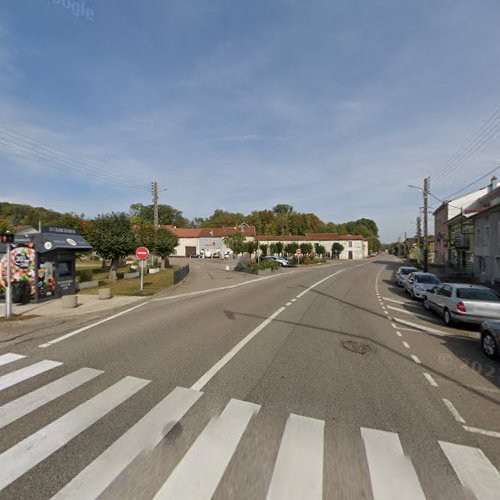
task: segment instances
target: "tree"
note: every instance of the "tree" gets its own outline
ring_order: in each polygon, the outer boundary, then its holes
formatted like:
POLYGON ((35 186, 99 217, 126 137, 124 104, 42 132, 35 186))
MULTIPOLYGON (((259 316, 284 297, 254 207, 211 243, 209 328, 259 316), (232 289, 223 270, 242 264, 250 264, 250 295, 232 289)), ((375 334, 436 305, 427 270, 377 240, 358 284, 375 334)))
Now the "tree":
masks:
MULTIPOLYGON (((158 219, 160 225, 173 225, 177 227, 185 227, 189 225, 189 220, 182 216, 182 212, 169 205, 163 204, 158 204, 158 219)), ((140 203, 130 205, 130 213, 133 224, 154 224, 154 205, 144 205, 140 203)))
POLYGON ((344 249, 344 246, 341 244, 337 242, 336 242, 332 244, 332 257, 334 256, 338 259, 340 255, 344 249))
POLYGON ((315 245, 315 253, 319 255, 324 256, 326 252, 326 250, 324 246, 317 243, 315 245))
POLYGON ((257 245, 259 244, 255 241, 247 241, 243 243, 243 252, 245 252, 249 254, 251 258, 251 256, 257 249, 257 245))
POLYGON ((99 215, 93 220, 88 232, 87 237, 94 250, 105 259, 111 259, 110 279, 116 279, 116 271, 118 267, 120 258, 125 257, 134 252, 137 244, 137 240, 135 235, 132 231, 131 224, 128 214, 121 212, 113 213, 99 215))
POLYGON ((301 253, 304 255, 308 255, 312 253, 313 249, 313 247, 311 243, 301 243, 300 246, 301 253))
POLYGON ((159 256, 162 260, 162 266, 169 266, 169 262, 168 258, 172 253, 175 249, 178 244, 178 238, 172 231, 165 229, 160 228, 156 230, 156 235, 154 247, 154 253, 159 256))
POLYGON ((224 238, 224 244, 233 251, 236 256, 244 251, 245 236, 244 238, 243 234, 238 231, 224 238))
POLYGON ((270 251, 270 255, 272 256, 279 252, 277 251, 276 247, 276 243, 271 243, 269 247, 270 251))
POLYGON ((297 251, 299 247, 299 245, 295 242, 287 244, 284 248, 284 251, 288 254, 292 254, 292 255, 296 254, 297 251))
POLYGON ((277 215, 288 215, 293 213, 293 206, 286 204, 278 204, 272 208, 273 212, 277 215))
POLYGON ((276 254, 277 253, 280 255, 282 255, 283 250, 284 246, 285 245, 281 242, 276 242, 275 246, 276 250, 276 254))
POLYGON ((5 218, 0 218, 0 233, 4 233, 8 231, 12 231, 13 229, 12 225, 9 219, 5 218))
POLYGON ((202 223, 202 227, 236 227, 244 221, 245 217, 242 213, 234 213, 230 212, 220 209, 216 209, 213 214, 202 223))
POLYGON ((269 245, 267 244, 261 244, 259 247, 261 251, 263 256, 266 256, 268 251, 269 245))

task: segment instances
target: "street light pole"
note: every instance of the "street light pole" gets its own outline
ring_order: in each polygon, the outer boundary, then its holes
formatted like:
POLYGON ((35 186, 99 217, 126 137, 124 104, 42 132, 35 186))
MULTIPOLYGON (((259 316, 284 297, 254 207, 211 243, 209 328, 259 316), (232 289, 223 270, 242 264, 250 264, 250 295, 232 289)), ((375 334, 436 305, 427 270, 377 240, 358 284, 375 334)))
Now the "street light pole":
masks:
POLYGON ((423 264, 423 268, 424 272, 428 272, 428 254, 429 250, 428 231, 428 201, 429 185, 430 181, 429 177, 424 179, 424 187, 423 191, 424 203, 424 221, 423 225, 424 237, 424 243, 423 264))

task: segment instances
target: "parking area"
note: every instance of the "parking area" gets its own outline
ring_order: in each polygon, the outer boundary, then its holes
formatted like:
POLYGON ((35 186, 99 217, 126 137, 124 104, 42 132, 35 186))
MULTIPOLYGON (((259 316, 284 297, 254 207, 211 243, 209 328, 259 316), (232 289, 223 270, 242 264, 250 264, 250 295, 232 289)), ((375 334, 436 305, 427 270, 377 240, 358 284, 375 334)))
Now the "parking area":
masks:
MULTIPOLYGON (((448 401, 453 401, 457 414, 457 421, 473 429, 486 430, 500 439, 500 365, 499 360, 491 360, 482 352, 478 326, 462 324, 450 327, 445 326, 442 318, 431 312, 425 310, 421 301, 412 300, 402 287, 395 286, 394 273, 402 263, 394 260, 386 263, 385 269, 380 273, 378 281, 378 293, 393 325, 409 342, 417 353, 423 365, 436 383, 436 389, 440 390, 448 401)), ((498 446, 498 438, 485 444, 486 434, 477 433, 478 442, 485 446, 498 446)))

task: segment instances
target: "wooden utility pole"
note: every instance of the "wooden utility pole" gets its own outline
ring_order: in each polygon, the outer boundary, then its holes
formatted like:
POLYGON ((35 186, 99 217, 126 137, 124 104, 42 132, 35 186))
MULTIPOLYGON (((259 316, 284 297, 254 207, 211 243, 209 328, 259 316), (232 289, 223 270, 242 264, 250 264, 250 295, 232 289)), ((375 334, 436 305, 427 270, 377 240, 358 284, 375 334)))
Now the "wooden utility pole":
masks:
POLYGON ((154 226, 156 230, 159 226, 159 222, 158 201, 158 185, 157 181, 154 181, 152 186, 153 202, 153 208, 154 212, 153 214, 154 222, 154 226))
POLYGON ((423 191, 424 203, 424 222, 423 226, 424 236, 423 262, 423 268, 424 272, 428 272, 428 254, 429 250, 428 231, 428 197, 430 180, 428 177, 424 179, 424 187, 423 191))
POLYGON ((420 256, 422 253, 422 241, 421 222, 421 217, 417 215, 416 222, 416 229, 417 235, 416 233, 417 239, 417 247, 419 254, 419 259, 417 260, 420 260, 420 256))

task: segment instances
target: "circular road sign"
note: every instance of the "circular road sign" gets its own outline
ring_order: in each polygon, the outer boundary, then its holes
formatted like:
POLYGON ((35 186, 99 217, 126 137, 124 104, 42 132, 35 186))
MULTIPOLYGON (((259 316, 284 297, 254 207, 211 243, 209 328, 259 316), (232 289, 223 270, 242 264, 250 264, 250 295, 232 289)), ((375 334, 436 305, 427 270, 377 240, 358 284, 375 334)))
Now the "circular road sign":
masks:
POLYGON ((137 247, 135 254, 137 259, 142 260, 146 260, 149 254, 149 250, 145 247, 139 247, 138 249, 137 247))
POLYGON ((301 254, 301 250, 299 249, 298 248, 296 254, 299 255, 301 254))

